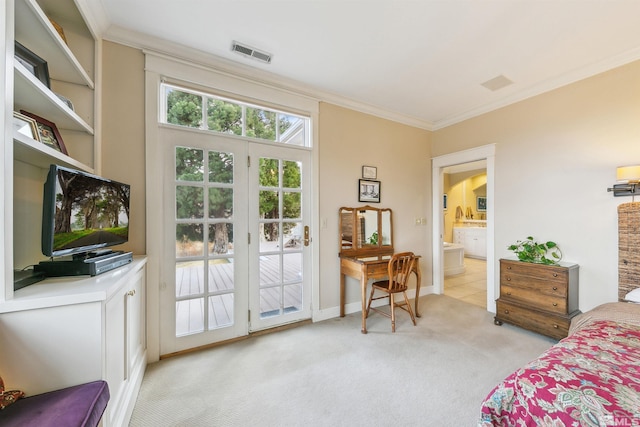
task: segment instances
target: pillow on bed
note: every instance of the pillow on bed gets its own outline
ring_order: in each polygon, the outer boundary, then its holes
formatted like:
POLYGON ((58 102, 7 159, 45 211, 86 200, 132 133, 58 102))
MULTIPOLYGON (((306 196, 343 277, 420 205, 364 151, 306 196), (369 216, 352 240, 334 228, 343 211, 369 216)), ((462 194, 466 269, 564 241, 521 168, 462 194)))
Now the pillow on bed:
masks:
POLYGON ((633 290, 625 295, 625 300, 628 301, 636 303, 640 303, 640 288, 636 288, 638 289, 633 290))
POLYGON ((0 410, 4 409, 10 405, 14 403, 20 398, 24 396, 24 392, 16 390, 6 391, 0 394, 0 410))
POLYGON ((6 391, 4 389, 4 384, 2 379, 0 376, 0 411, 13 403, 20 398, 24 396, 23 392, 18 390, 6 391))

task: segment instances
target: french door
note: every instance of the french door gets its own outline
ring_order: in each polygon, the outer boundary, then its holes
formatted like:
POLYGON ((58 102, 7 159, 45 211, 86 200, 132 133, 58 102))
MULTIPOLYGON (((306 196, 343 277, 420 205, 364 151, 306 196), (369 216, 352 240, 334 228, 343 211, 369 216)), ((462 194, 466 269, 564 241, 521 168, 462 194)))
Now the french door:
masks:
POLYGON ((165 160, 164 189, 164 241, 162 269, 161 314, 161 354, 171 353, 245 335, 252 331, 276 326, 310 317, 310 246, 305 246, 305 228, 309 222, 309 151, 248 142, 244 140, 189 130, 162 128, 160 132, 165 160))
POLYGON ((250 330, 258 330, 311 317, 310 290, 311 279, 310 230, 309 151, 269 145, 251 144, 249 149, 251 161, 249 180, 249 215, 250 233, 252 241, 249 249, 250 317, 250 330))

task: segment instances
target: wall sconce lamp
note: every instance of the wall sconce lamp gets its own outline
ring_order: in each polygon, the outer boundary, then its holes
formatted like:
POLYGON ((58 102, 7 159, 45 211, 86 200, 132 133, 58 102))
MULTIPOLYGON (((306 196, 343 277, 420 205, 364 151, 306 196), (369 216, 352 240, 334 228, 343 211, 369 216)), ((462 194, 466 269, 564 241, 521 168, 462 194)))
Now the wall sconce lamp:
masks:
POLYGON ((608 188, 607 191, 612 192, 615 197, 624 196, 633 196, 640 193, 640 165, 635 165, 631 166, 622 166, 617 168, 616 173, 616 179, 619 184, 614 184, 612 188, 608 188))

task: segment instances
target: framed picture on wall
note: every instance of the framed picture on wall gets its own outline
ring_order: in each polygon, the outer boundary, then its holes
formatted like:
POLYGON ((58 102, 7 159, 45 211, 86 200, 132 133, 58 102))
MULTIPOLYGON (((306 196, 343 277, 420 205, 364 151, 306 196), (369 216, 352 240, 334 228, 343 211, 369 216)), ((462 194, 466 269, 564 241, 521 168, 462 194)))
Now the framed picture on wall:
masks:
POLYGON ((476 210, 479 212, 484 212, 486 211, 487 201, 486 197, 482 197, 480 196, 476 198, 477 203, 476 210))
POLYGON ((447 202, 448 202, 447 198, 447 194, 445 192, 443 195, 443 210, 447 211, 447 202))
POLYGON ((371 179, 375 180, 377 177, 377 168, 372 166, 363 166, 362 169, 362 178, 367 179, 371 179))
POLYGON ((365 202, 380 203, 380 181, 378 181, 359 179, 359 202, 365 202))

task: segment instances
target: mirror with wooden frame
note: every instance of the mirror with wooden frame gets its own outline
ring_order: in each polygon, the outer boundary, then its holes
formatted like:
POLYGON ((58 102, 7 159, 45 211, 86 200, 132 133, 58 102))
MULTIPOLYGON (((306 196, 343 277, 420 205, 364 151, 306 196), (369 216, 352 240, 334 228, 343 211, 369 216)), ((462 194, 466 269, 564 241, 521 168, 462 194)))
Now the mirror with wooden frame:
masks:
POLYGON ((340 257, 347 256, 351 257, 384 255, 393 253, 393 244, 392 213, 391 209, 381 209, 368 206, 354 208, 350 207, 342 207, 339 211, 340 218, 339 225, 340 257))

